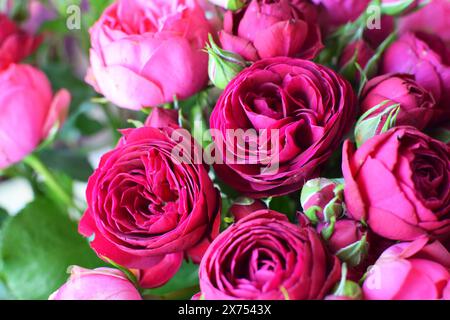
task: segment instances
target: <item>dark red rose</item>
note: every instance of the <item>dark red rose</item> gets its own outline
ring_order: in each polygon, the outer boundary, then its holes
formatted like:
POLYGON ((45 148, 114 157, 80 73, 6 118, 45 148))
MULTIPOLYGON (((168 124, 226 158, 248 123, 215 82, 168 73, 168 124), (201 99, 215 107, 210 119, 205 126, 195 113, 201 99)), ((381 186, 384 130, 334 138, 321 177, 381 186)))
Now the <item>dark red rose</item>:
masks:
POLYGON ((318 234, 311 227, 300 227, 289 222, 285 215, 269 210, 260 210, 242 219, 227 229, 215 239, 207 251, 200 266, 200 288, 204 298, 208 300, 233 299, 266 300, 285 300, 322 299, 340 279, 341 267, 338 259, 328 254, 318 234))
MULTIPOLYGON (((198 261, 201 254, 196 248, 204 248, 204 244, 216 236, 219 230, 221 201, 219 193, 208 176, 208 169, 203 163, 197 164, 194 156, 200 147, 194 143, 188 132, 176 126, 176 122, 171 124, 159 121, 163 119, 170 119, 170 114, 160 109, 155 109, 152 114, 153 120, 147 121, 157 126, 165 124, 164 128, 146 127, 125 130, 121 140, 116 148, 103 156, 98 168, 89 180, 87 191, 88 208, 79 225, 80 233, 87 237, 92 237, 90 244, 99 256, 108 258, 128 268, 142 269, 157 268, 158 263, 168 262, 173 272, 173 266, 179 264, 176 255, 169 261, 162 262, 168 255, 180 253, 194 254, 198 261)), ((144 275, 149 283, 155 283, 150 279, 144 275)))
POLYGON ((215 170, 225 182, 244 194, 259 198, 287 194, 301 188, 306 181, 317 174, 321 164, 325 162, 339 145, 344 135, 352 126, 356 113, 356 99, 350 84, 334 71, 310 61, 283 57, 260 60, 243 71, 231 81, 220 97, 211 115, 210 122, 216 149, 216 157, 223 163, 216 162, 215 170), (235 133, 237 136, 240 130, 242 139, 237 142, 229 135, 235 133))

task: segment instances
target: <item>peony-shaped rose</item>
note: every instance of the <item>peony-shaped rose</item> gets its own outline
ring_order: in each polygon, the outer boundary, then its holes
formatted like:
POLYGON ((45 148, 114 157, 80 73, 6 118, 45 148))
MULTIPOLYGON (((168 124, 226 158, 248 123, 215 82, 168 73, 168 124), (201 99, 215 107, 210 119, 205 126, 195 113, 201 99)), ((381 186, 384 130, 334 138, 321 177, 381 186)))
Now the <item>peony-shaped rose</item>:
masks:
POLYGON ((356 111, 355 95, 349 83, 333 71, 310 61, 283 57, 260 60, 244 71, 231 81, 220 97, 211 115, 210 124, 215 145, 216 171, 225 182, 244 194, 258 198, 286 194, 299 189, 308 179, 317 174, 321 164, 325 162, 339 145, 344 135, 353 124, 356 111))
POLYGON ((340 264, 336 257, 328 255, 317 233, 311 228, 307 227, 303 228, 289 222, 285 215, 269 210, 260 210, 242 219, 219 235, 208 249, 201 263, 199 273, 201 293, 206 300, 236 299, 255 300, 285 300, 322 299, 340 279, 340 264))
POLYGON ((238 11, 226 11, 224 19, 224 29, 219 35, 222 48, 238 54, 247 60, 254 61, 265 58, 281 56, 298 57, 306 59, 313 59, 323 47, 320 30, 316 20, 316 9, 305 0, 278 0, 272 1, 252 0, 249 5, 238 11))
POLYGON ((90 51, 91 69, 85 79, 107 98, 120 107, 137 110, 143 107, 151 107, 173 101, 174 97, 184 99, 201 90, 207 84, 208 55, 202 50, 205 46, 210 26, 203 11, 195 0, 155 0, 151 1, 135 0, 119 0, 106 9, 102 16, 90 30, 92 47, 90 51))
POLYGON ((450 155, 448 146, 442 142, 433 139, 412 127, 396 127, 383 134, 375 136, 365 142, 356 152, 350 140, 344 144, 343 155, 343 171, 345 182, 344 194, 348 212, 354 219, 365 221, 374 232, 388 239, 406 241, 413 240, 425 234, 446 239, 450 233, 450 190, 449 186, 450 176, 450 155))
MULTIPOLYGON (((433 117, 435 109, 435 102, 433 96, 424 88, 415 81, 413 76, 405 74, 387 74, 373 78, 366 84, 362 93, 360 107, 362 115, 371 110, 369 118, 375 117, 381 114, 387 109, 397 104, 399 108, 395 123, 398 126, 406 125, 413 126, 421 130, 427 126, 433 117)), ((380 129, 384 125, 383 118, 379 125, 380 129)))
POLYGON ((142 300, 141 296, 133 284, 124 273, 116 269, 108 268, 99 268, 92 270, 82 268, 74 265, 71 269, 71 275, 67 282, 49 297, 49 300, 142 300))
POLYGON ((450 52, 440 38, 434 35, 422 33, 407 33, 402 36, 387 49, 384 55, 383 62, 383 73, 408 73, 414 75, 416 82, 432 93, 438 106, 434 120, 444 122, 450 120, 450 52))
POLYGON ((7 68, 9 64, 18 63, 36 50, 41 41, 41 37, 36 37, 27 33, 19 28, 19 27, 4 14, 0 12, 0 70, 7 68))
POLYGON ((426 300, 449 299, 450 267, 450 253, 438 241, 430 242, 426 237, 422 237, 413 242, 396 244, 386 250, 371 268, 363 285, 363 292, 365 300, 426 300))
MULTIPOLYGON (((123 130, 123 137, 116 148, 102 157, 99 167, 89 179, 87 190, 87 198, 88 208, 80 222, 79 232, 91 239, 91 246, 99 256, 108 258, 128 268, 141 269, 155 268, 170 254, 186 254, 195 256, 194 260, 198 261, 206 244, 216 236, 219 230, 221 199, 208 174, 208 168, 201 161, 201 149, 186 130, 179 128, 176 121, 170 122, 169 111, 155 108, 151 116, 151 120, 146 123, 154 126, 123 130)), ((161 272, 176 272, 176 268, 159 268, 161 272)), ((171 261, 164 261, 173 266, 178 260, 172 257, 171 261)))
POLYGON ((70 94, 64 89, 53 95, 51 85, 45 74, 41 71, 29 65, 10 64, 8 68, 0 71, 0 169, 6 168, 10 165, 20 161, 34 150, 48 135, 54 126, 63 122, 70 103, 70 94))

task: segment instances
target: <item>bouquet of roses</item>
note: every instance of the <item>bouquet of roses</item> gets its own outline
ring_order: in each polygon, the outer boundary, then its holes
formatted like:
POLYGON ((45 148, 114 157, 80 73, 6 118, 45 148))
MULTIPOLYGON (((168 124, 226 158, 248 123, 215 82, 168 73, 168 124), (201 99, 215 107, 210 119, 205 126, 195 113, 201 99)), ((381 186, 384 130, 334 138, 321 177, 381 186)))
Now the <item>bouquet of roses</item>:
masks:
POLYGON ((37 2, 21 10, 29 14, 20 24, 19 9, 6 5, 0 16, 0 172, 0 185, 18 178, 30 182, 35 199, 16 215, 1 214, 0 289, 17 298, 34 298, 67 299, 143 299, 345 300, 450 299, 450 2, 446 0, 209 0, 116 0, 97 5, 82 0, 77 8, 85 13, 82 22, 89 30, 89 36, 76 31, 57 37, 55 31, 67 8, 37 2), (67 73, 55 73, 51 38, 59 39, 72 64, 67 73), (103 147, 91 170, 86 157, 92 157, 92 145, 103 147), (34 64, 54 77, 50 80, 34 64), (55 88, 68 87, 53 94, 51 82, 55 88), (77 196, 77 186, 86 192, 77 196), (63 273, 69 266, 69 280, 63 273))

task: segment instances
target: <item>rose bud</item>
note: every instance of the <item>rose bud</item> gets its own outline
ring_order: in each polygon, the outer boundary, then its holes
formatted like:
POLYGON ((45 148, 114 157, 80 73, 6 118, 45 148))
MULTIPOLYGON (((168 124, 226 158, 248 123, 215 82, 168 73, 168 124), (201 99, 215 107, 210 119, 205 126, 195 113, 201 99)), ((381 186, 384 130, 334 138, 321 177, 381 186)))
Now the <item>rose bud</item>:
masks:
POLYGON ((230 10, 237 10, 241 8, 245 5, 246 1, 247 0, 208 0, 212 3, 225 9, 230 10))
POLYGON ((220 222, 221 201, 219 192, 214 186, 208 174, 208 167, 201 162, 201 148, 186 130, 179 128, 175 118, 170 124, 171 112, 155 107, 147 123, 153 126, 122 130, 123 136, 116 148, 102 157, 98 168, 89 179, 87 189, 87 201, 88 207, 79 224, 80 233, 91 239, 90 245, 101 258, 105 257, 124 267, 143 270, 151 268, 159 269, 160 273, 154 273, 150 276, 158 281, 167 277, 167 273, 176 273, 177 260, 166 260, 168 255, 184 253, 195 261, 200 259, 206 249, 207 245, 219 232, 220 222), (171 267, 161 267, 160 263, 168 263, 171 267))
POLYGON ((367 43, 363 40, 358 40, 347 45, 344 49, 339 61, 339 66, 343 75, 348 79, 352 81, 360 80, 360 72, 355 64, 357 64, 364 70, 367 64, 374 54, 374 52, 367 43))
POLYGON ((289 300, 322 299, 339 280, 341 272, 339 260, 333 256, 329 256, 320 239, 319 235, 311 228, 307 227, 303 228, 289 222, 285 215, 271 210, 260 210, 240 220, 227 229, 216 238, 208 249, 200 265, 199 275, 201 292, 206 300, 228 300, 232 299, 255 300, 289 300))
POLYGON ((209 66, 208 71, 210 80, 216 87, 220 89, 224 89, 233 78, 241 71, 246 67, 246 61, 242 59, 239 55, 228 51, 223 50, 216 45, 211 35, 209 38, 209 45, 207 45, 207 51, 209 55, 209 66))
POLYGON ((65 118, 70 102, 70 95, 68 91, 62 89, 53 96, 51 85, 45 74, 32 66, 12 64, 0 72, 0 170, 20 161, 35 150, 42 141, 46 139, 52 129, 57 125, 61 125, 65 118))
POLYGON ((363 292, 365 300, 427 300, 448 299, 446 287, 450 282, 450 253, 437 241, 429 243, 428 238, 420 238, 413 242, 407 243, 399 243, 387 249, 370 269, 366 278, 363 284, 363 292))
POLYGON ((362 115, 356 127, 355 135, 357 144, 360 145, 366 140, 374 135, 389 130, 393 125, 398 126, 407 125, 415 127, 420 130, 424 129, 432 120, 435 110, 435 102, 432 95, 414 80, 414 76, 403 74, 388 74, 372 78, 366 85, 362 93, 360 106, 362 115))
POLYGON ((0 12, 0 70, 7 68, 11 64, 20 62, 35 51, 41 42, 42 38, 31 35, 22 30, 4 14, 0 12))
POLYGON ((85 269, 74 265, 70 270, 71 275, 68 281, 60 288, 49 297, 49 300, 142 300, 141 296, 133 284, 124 273, 116 269, 108 268, 99 268, 92 270, 85 269))
POLYGON ((381 13, 386 15, 395 16, 409 13, 418 7, 421 0, 381 0, 381 13))
POLYGON ((317 5, 320 5, 324 10, 325 15, 324 20, 327 23, 333 26, 337 26, 351 22, 355 20, 365 11, 371 0, 313 0, 311 1, 317 5))
POLYGON ((342 273, 340 282, 333 291, 331 295, 326 296, 324 300, 362 300, 362 291, 359 285, 355 282, 347 279, 347 267, 345 263, 342 266, 342 273))
POLYGON ((436 36, 423 33, 407 33, 402 36, 387 49, 384 55, 383 62, 383 73, 409 73, 414 75, 416 82, 427 90, 433 95, 437 105, 433 122, 447 122, 450 118, 450 64, 449 60, 450 54, 446 48, 444 43, 436 36))
POLYGON ((449 186, 450 174, 450 154, 448 146, 441 141, 435 140, 412 127, 396 127, 383 134, 374 136, 368 140, 356 151, 350 141, 344 142, 342 168, 345 181, 344 195, 346 200, 347 214, 353 218, 367 223, 371 230, 383 237, 394 240, 408 241, 413 240, 425 234, 445 239, 450 233, 450 190, 449 186))
POLYGON ((267 205, 262 201, 258 199, 255 199, 243 197, 238 197, 233 203, 228 212, 234 217, 234 221, 238 221, 258 210, 267 209, 267 205))
POLYGON ((249 5, 238 11, 226 11, 224 19, 224 29, 219 35, 222 48, 238 54, 248 61, 256 61, 260 59, 279 56, 300 57, 306 59, 313 59, 323 47, 320 30, 316 20, 317 13, 313 5, 303 0, 278 0, 269 2, 262 0, 252 0, 249 5))
POLYGON ((343 199, 343 184, 324 178, 317 178, 308 181, 302 188, 300 200, 303 210, 305 214, 313 225, 322 222, 329 222, 333 216, 336 219, 344 214, 343 199))
POLYGON ((284 195, 300 189, 307 180, 318 175, 321 164, 325 163, 338 147, 343 137, 353 124, 356 113, 356 98, 349 82, 330 69, 310 61, 283 57, 260 60, 244 70, 231 81, 218 100, 210 118, 215 155, 215 171, 222 180, 246 196, 257 198, 284 195))
POLYGON ((174 101, 175 96, 178 100, 187 98, 204 88, 207 84, 208 55, 203 50, 211 27, 203 11, 195 1, 173 0, 140 1, 136 0, 120 0, 115 2, 105 10, 100 18, 90 30, 91 40, 90 60, 91 67, 86 79, 96 90, 114 103, 121 107, 136 110, 146 107, 151 107, 174 101))
POLYGON ((450 40, 450 19, 447 18, 450 16, 450 1, 446 0, 432 0, 422 8, 413 13, 407 15, 400 18, 398 22, 398 29, 400 34, 403 34, 409 31, 422 31, 437 35, 444 41, 449 42, 450 40))
POLYGON ((322 234, 329 250, 338 257, 342 261, 347 263, 352 268, 360 265, 367 256, 369 244, 367 238, 367 232, 360 223, 354 220, 346 219, 338 220, 329 224, 323 223, 318 226, 317 231, 322 234))
POLYGON ((367 42, 371 48, 377 48, 394 32, 395 28, 395 18, 391 16, 382 15, 380 20, 380 24, 379 28, 365 29, 363 37, 367 42))

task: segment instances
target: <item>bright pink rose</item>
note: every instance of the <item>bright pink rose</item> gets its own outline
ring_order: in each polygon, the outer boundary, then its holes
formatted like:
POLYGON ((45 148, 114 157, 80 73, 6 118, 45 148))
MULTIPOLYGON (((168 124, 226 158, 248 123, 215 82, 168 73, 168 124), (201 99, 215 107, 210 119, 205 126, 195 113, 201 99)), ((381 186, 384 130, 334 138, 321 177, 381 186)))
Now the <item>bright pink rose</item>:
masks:
POLYGON ((0 70, 7 68, 9 64, 19 62, 35 51, 41 42, 41 37, 36 37, 27 33, 19 28, 19 27, 4 14, 0 13, 0 70))
POLYGON ((437 241, 429 243, 428 239, 425 237, 410 243, 399 243, 387 249, 380 257, 375 264, 370 270, 368 276, 364 282, 363 287, 364 298, 367 300, 426 300, 449 299, 448 292, 448 288, 450 281, 450 253, 437 241))
POLYGON ((228 84, 218 101, 210 118, 210 122, 216 149, 216 158, 223 161, 216 161, 215 169, 222 180, 245 195, 260 198, 285 194, 299 190, 308 179, 317 174, 321 164, 328 160, 354 122, 356 110, 355 96, 351 84, 332 70, 310 61, 285 57, 260 60, 244 70, 228 84), (231 138, 230 134, 237 136, 243 131, 247 132, 247 136, 241 135, 237 142, 231 138))
POLYGON ((450 42, 450 1, 446 0, 430 0, 430 3, 426 5, 421 9, 416 12, 403 17, 399 21, 399 32, 402 34, 409 31, 422 31, 437 35, 447 42, 450 42))
POLYGON ((20 161, 34 150, 48 135, 51 129, 57 124, 62 124, 65 118, 66 113, 70 103, 70 94, 64 89, 53 95, 51 85, 44 73, 34 67, 27 65, 10 64, 8 68, 0 72, 0 169, 8 167, 10 165, 20 161))
POLYGON ((355 20, 364 12, 371 0, 313 0, 311 1, 317 5, 321 5, 324 10, 326 17, 326 23, 337 26, 355 20))
POLYGON ((341 270, 339 260, 333 256, 329 256, 317 233, 311 228, 307 227, 303 228, 289 222, 286 216, 277 212, 269 210, 260 210, 242 219, 227 229, 215 239, 207 251, 200 266, 199 276, 201 292, 206 300, 236 299, 255 300, 289 300, 322 299, 339 280, 341 270))
POLYGON ((402 36, 387 49, 384 55, 382 73, 409 73, 415 75, 416 82, 432 93, 438 105, 438 109, 434 120, 444 122, 450 119, 450 52, 442 41, 437 36, 423 33, 407 33, 402 36))
POLYGON ((143 107, 151 107, 173 101, 175 96, 179 99, 184 99, 200 91, 207 84, 208 55, 203 51, 210 28, 203 11, 194 0, 155 0, 151 1, 135 0, 119 0, 107 8, 99 20, 90 30, 92 47, 90 51, 91 69, 86 79, 90 83, 102 94, 120 107, 137 110, 143 107))
POLYGON ((412 127, 396 127, 383 134, 375 136, 368 140, 356 151, 350 141, 345 142, 343 152, 343 171, 345 182, 344 194, 349 215, 355 219, 365 221, 374 232, 388 239, 407 241, 415 239, 423 235, 427 234, 445 239, 450 233, 450 190, 449 186, 450 176, 450 154, 448 146, 442 142, 433 139, 412 127))
POLYGON ((219 192, 214 186, 208 174, 208 167, 198 161, 197 156, 201 149, 186 130, 179 128, 176 121, 170 123, 170 114, 177 111, 155 108, 148 123, 153 126, 124 130, 122 138, 116 148, 102 157, 99 167, 89 179, 87 190, 88 209, 83 216, 79 225, 79 232, 87 237, 92 237, 91 246, 100 257, 106 257, 127 268, 155 270, 148 280, 144 274, 148 286, 154 286, 155 281, 166 282, 167 272, 173 275, 177 270, 181 257, 171 254, 184 254, 193 256, 194 261, 198 261, 206 248, 207 243, 217 235, 219 230, 221 203, 219 192), (168 255, 173 255, 169 260, 168 255))
POLYGON ((142 300, 138 291, 130 280, 120 270, 109 268, 99 268, 92 270, 85 269, 74 265, 71 269, 71 274, 69 280, 61 287, 49 297, 49 300, 142 300))
POLYGON ((316 20, 316 9, 305 0, 278 0, 272 1, 252 0, 249 5, 238 11, 227 11, 224 18, 224 29, 220 34, 220 41, 223 49, 239 54, 246 60, 255 61, 260 59, 281 56, 298 57, 306 59, 313 59, 323 47, 320 30, 316 20))
MULTIPOLYGON (((376 116, 395 104, 399 104, 400 108, 396 120, 396 126, 408 125, 413 126, 421 130, 425 128, 432 119, 434 114, 436 105, 433 96, 424 88, 415 81, 413 76, 405 74, 386 74, 374 78, 367 82, 362 93, 360 107, 362 115, 372 109, 369 118, 376 116), (375 106, 379 106, 376 110, 372 110, 375 106)), ((380 121, 378 133, 383 126, 385 121, 380 121)))

